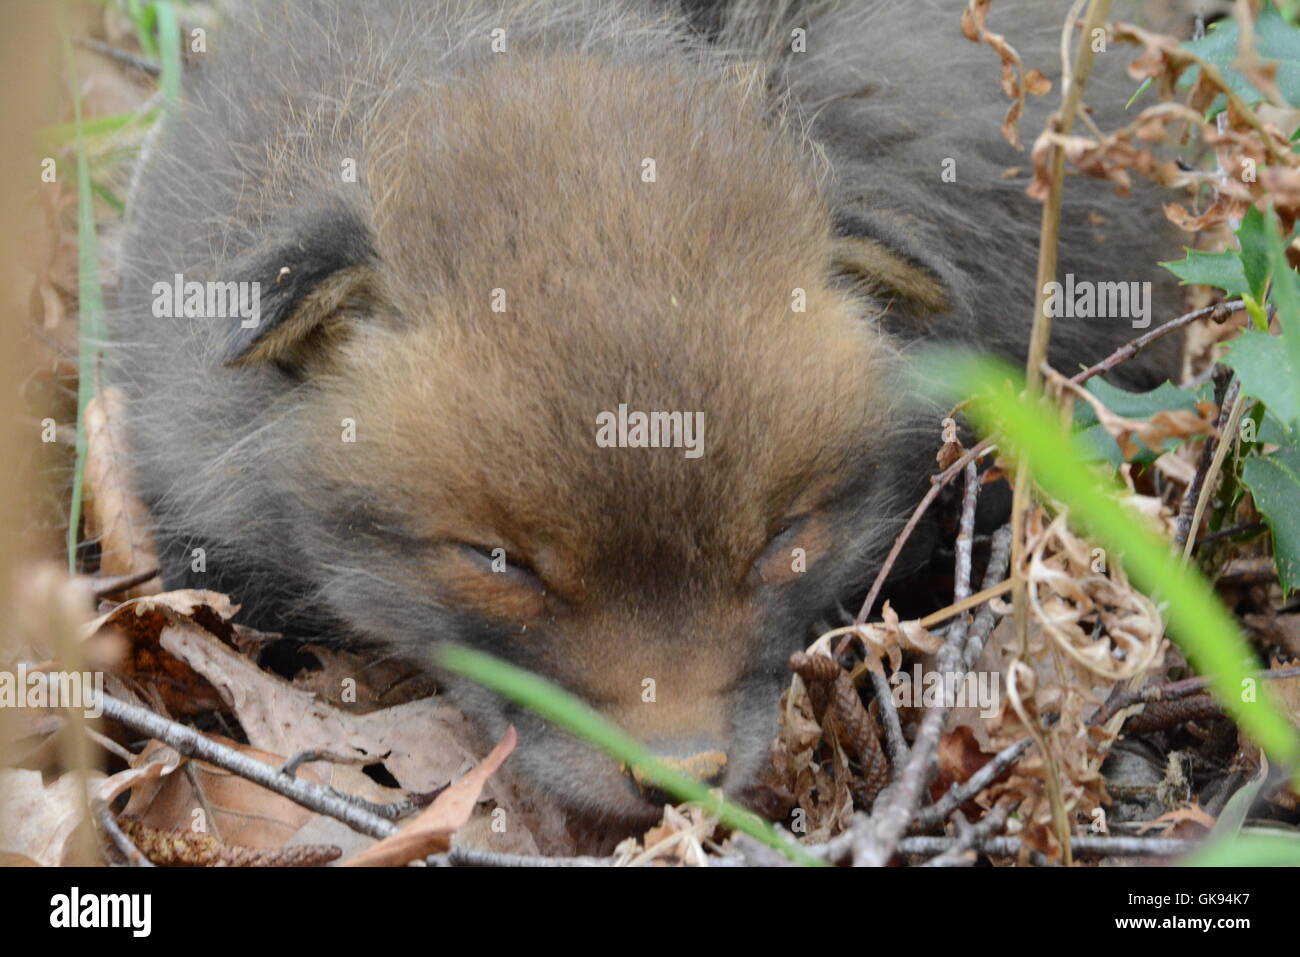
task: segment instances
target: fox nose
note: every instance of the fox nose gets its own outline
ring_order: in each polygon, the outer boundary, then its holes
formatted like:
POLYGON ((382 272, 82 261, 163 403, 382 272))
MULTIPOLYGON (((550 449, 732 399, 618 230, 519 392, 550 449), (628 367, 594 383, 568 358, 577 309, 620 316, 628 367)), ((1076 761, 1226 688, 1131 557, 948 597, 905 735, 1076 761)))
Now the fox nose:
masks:
MULTIPOLYGON (((703 750, 685 757, 655 755, 659 762, 701 782, 710 787, 720 784, 725 774, 727 763, 727 755, 720 750, 703 750)), ((656 804, 673 803, 673 798, 657 786, 652 779, 639 768, 632 768, 629 772, 639 791, 650 802, 656 804)))

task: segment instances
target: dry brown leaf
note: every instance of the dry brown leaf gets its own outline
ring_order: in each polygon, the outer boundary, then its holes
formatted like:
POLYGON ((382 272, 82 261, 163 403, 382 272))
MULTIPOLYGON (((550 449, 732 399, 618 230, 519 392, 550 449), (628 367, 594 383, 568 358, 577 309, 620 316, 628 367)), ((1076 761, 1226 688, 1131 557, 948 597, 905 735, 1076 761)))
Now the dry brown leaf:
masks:
POLYGON ((434 853, 444 852, 450 848, 452 835, 469 820, 487 781, 513 751, 517 738, 514 727, 510 726, 501 740, 478 766, 447 787, 429 807, 413 820, 402 826, 398 832, 380 841, 367 850, 343 862, 339 866, 401 866, 434 853))
MULTIPOLYGON (((210 835, 224 843, 258 849, 276 849, 284 846, 316 813, 239 776, 199 760, 188 762, 189 774, 172 774, 178 760, 173 749, 152 741, 136 762, 137 769, 148 771, 161 764, 161 769, 127 782, 132 792, 123 814, 159 831, 178 830, 210 835)), ((284 758, 214 735, 207 737, 264 764, 277 767, 283 764, 284 758)), ((296 776, 330 786, 329 769, 320 770, 313 764, 298 769, 296 776)))
MULTIPOLYGON (((190 631, 166 629, 160 643, 212 683, 231 708, 254 747, 276 754, 292 755, 304 751, 325 751, 382 763, 405 790, 428 792, 443 786, 477 757, 463 742, 473 736, 463 715, 440 698, 426 699, 360 715, 343 712, 261 668, 210 636, 190 631)), ((360 789, 372 780, 354 765, 337 765, 339 780, 352 781, 360 789)))
POLYGON ((167 629, 188 631, 205 636, 219 635, 228 638, 234 633, 229 621, 238 609, 226 596, 215 592, 199 590, 178 590, 128 600, 88 624, 82 631, 87 638, 107 632, 122 635, 128 644, 125 655, 113 670, 123 678, 157 691, 167 712, 174 716, 185 716, 221 709, 224 704, 215 689, 194 670, 162 646, 162 635, 167 629))
POLYGON ((931 800, 937 800, 953 785, 963 783, 988 763, 996 755, 982 750, 974 729, 958 723, 941 736, 938 749, 938 773, 930 785, 931 800))
POLYGON ((354 714, 364 714, 434 696, 437 692, 436 684, 424 673, 414 669, 409 663, 394 658, 375 662, 372 657, 358 652, 312 645, 302 645, 299 652, 315 657, 321 668, 305 669, 294 675, 292 682, 295 688, 313 693, 321 700, 340 710, 354 714))
MULTIPOLYGON (((253 746, 278 754, 291 755, 305 751, 325 751, 382 765, 408 794, 426 794, 441 788, 475 762, 487 750, 479 733, 462 712, 437 695, 357 715, 328 705, 309 692, 268 673, 221 642, 199 632, 172 629, 162 635, 162 647, 188 663, 214 685, 235 714, 253 746)), ((472 826, 466 833, 487 849, 522 853, 575 854, 574 839, 560 808, 524 787, 507 768, 489 782, 488 795, 505 815, 503 832, 499 813, 492 826, 472 826)), ((398 800, 401 796, 381 787, 357 765, 322 761, 310 765, 329 774, 329 783, 340 790, 382 802, 398 800)), ((346 674, 347 657, 333 661, 328 681, 348 681, 358 700, 378 698, 379 693, 363 690, 370 671, 359 657, 355 678, 346 674)), ((341 843, 317 839, 317 843, 341 843)))
POLYGON ((1004 35, 992 32, 987 27, 986 22, 991 0, 969 0, 963 13, 961 26, 964 37, 972 41, 989 45, 997 54, 1002 64, 1001 87, 1003 94, 1012 100, 1002 125, 1002 133, 1007 142, 1017 149, 1021 148, 1018 126, 1027 95, 1041 96, 1051 90, 1051 81, 1037 69, 1026 70, 1017 51, 1007 41, 1004 35))
POLYGON ((1099 397, 1053 370, 1048 370, 1048 377, 1054 390, 1081 399, 1090 406, 1104 430, 1112 437, 1126 459, 1136 458, 1142 450, 1134 440, 1140 440, 1150 451, 1159 452, 1167 440, 1176 440, 1199 436, 1214 435, 1218 409, 1210 402, 1198 403, 1196 410, 1162 410, 1144 419, 1131 419, 1116 414, 1109 410, 1099 397))
POLYGON ((0 851, 28 865, 57 866, 68 864, 78 845, 73 836, 85 821, 83 787, 97 788, 104 778, 102 772, 92 771, 83 776, 69 771, 46 786, 39 771, 5 768, 0 771, 0 851))
MULTIPOLYGON (((86 456, 84 473, 85 483, 85 538, 100 543, 100 573, 107 576, 135 574, 160 567, 152 539, 152 524, 145 506, 134 494, 126 443, 122 430, 124 397, 119 389, 109 386, 89 402, 85 410, 86 456)), ((156 577, 131 589, 129 596, 154 594, 161 590, 161 581, 156 577)))
POLYGON ((1137 834, 1145 834, 1155 830, 1165 834, 1172 832, 1181 824, 1193 824, 1204 830, 1197 833, 1208 831, 1214 827, 1215 819, 1201 808, 1196 802, 1170 810, 1151 821, 1142 823, 1137 830, 1137 834))
POLYGON ((615 866, 630 867, 648 866, 667 867, 708 866, 709 858, 705 844, 717 827, 717 821, 700 808, 693 806, 675 807, 666 805, 662 821, 648 830, 639 841, 635 838, 629 838, 618 845, 614 852, 615 866))
POLYGON ((1189 232, 1196 232, 1223 225, 1244 216, 1250 204, 1246 202, 1229 198, 1221 194, 1216 196, 1211 205, 1199 214, 1193 214, 1180 204, 1176 203, 1164 204, 1164 210, 1167 218, 1178 227, 1189 232))

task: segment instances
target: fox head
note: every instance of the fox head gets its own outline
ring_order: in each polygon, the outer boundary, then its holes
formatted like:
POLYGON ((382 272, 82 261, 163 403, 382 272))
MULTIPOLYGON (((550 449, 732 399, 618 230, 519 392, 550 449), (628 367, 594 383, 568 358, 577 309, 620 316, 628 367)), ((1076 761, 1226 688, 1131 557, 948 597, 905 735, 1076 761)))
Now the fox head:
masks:
MULTIPOLYGON (((766 110, 743 76, 703 84, 653 64, 520 58, 374 116, 357 136, 362 180, 353 192, 296 186, 247 262, 247 276, 263 283, 261 320, 232 332, 224 358, 230 374, 283 380, 290 442, 277 450, 279 482, 298 510, 291 542, 332 614, 354 631, 426 663, 439 641, 462 642, 519 665, 573 692, 657 753, 729 792, 743 793, 767 756, 789 652, 806 644, 810 623, 860 583, 890 540, 900 508, 900 457, 898 357, 875 323, 876 293, 915 299, 938 295, 926 274, 867 238, 838 236, 816 164, 797 132, 766 110)), ((609 757, 480 688, 451 680, 452 693, 490 735, 518 726, 517 768, 574 811, 632 820, 654 817, 661 796, 642 788, 609 757)))

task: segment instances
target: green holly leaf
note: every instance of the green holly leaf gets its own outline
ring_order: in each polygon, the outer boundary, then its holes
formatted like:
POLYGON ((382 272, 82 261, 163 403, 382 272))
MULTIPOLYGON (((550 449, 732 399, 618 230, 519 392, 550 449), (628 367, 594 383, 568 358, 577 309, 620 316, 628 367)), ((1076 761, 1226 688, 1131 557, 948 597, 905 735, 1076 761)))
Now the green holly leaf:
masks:
POLYGON ((1160 262, 1160 265, 1178 277, 1183 285, 1200 284, 1222 289, 1230 296, 1239 296, 1251 293, 1251 287, 1246 277, 1241 254, 1236 249, 1217 253, 1207 253, 1187 248, 1187 257, 1179 261, 1160 262))
MULTIPOLYGON (((1097 397, 1105 407, 1115 414, 1132 419, 1146 419, 1162 411, 1175 410, 1195 410, 1198 397, 1191 391, 1178 388, 1167 381, 1155 389, 1140 393, 1128 392, 1111 385, 1099 378, 1092 378, 1085 385, 1086 390, 1097 397)), ((1075 404, 1074 425, 1079 441, 1093 453, 1092 461, 1106 461, 1116 467, 1126 461, 1116 442, 1099 422, 1093 408, 1085 402, 1080 401, 1075 404)), ((1168 438, 1160 450, 1152 450, 1135 435, 1134 440, 1140 451, 1133 461, 1148 465, 1162 453, 1178 446, 1184 440, 1168 438)))
POLYGON ((1300 416, 1300 385, 1295 377, 1289 374, 1283 344, 1279 337, 1254 329, 1246 329, 1238 338, 1229 343, 1229 352, 1222 361, 1233 369, 1241 380, 1243 390, 1247 395, 1260 399, 1284 423, 1295 422, 1300 416))
POLYGON ((1300 446, 1291 445, 1264 456, 1249 456, 1243 462, 1242 480, 1251 491, 1256 507, 1265 519, 1272 535, 1274 559, 1284 597, 1300 585, 1300 446))
MULTIPOLYGON (((1260 59, 1277 63, 1276 86, 1289 104, 1300 104, 1300 30, 1285 19, 1270 1, 1264 5, 1255 23, 1255 43, 1260 59)), ((1203 39, 1186 42, 1185 46, 1219 69, 1229 87, 1249 104, 1265 99, 1263 94, 1239 71, 1231 65, 1237 60, 1240 31, 1235 21, 1228 19, 1213 25, 1203 39)), ((1194 83, 1199 70, 1193 67, 1184 74, 1184 84, 1194 83)))
POLYGON ((1258 208, 1252 205, 1247 210, 1236 233, 1240 248, 1240 259, 1244 276, 1249 286, 1249 294, 1257 302, 1263 301, 1270 270, 1270 240, 1269 231, 1273 229, 1273 225, 1267 222, 1258 208))

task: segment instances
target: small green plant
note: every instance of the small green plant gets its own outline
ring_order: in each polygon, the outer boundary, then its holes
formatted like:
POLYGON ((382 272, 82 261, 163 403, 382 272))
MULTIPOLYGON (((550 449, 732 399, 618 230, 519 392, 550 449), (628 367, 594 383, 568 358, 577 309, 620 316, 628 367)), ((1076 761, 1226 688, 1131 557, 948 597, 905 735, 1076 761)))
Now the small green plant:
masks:
POLYGON ((1300 279, 1289 264, 1278 218, 1271 209, 1265 214, 1252 207, 1243 218, 1237 233, 1237 247, 1214 255, 1190 251, 1184 260, 1162 264, 1186 283, 1207 284, 1243 298, 1250 310, 1253 324, 1231 343, 1224 363, 1232 368, 1241 381, 1243 395, 1254 405, 1251 434, 1240 436, 1242 453, 1231 461, 1236 468, 1227 478, 1250 491, 1272 537, 1275 566, 1284 595, 1300 587, 1300 279), (1271 303, 1277 311, 1280 333, 1270 332, 1264 303, 1271 303))

